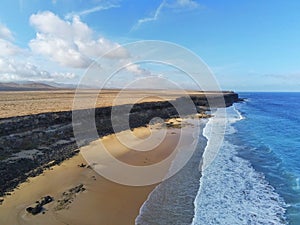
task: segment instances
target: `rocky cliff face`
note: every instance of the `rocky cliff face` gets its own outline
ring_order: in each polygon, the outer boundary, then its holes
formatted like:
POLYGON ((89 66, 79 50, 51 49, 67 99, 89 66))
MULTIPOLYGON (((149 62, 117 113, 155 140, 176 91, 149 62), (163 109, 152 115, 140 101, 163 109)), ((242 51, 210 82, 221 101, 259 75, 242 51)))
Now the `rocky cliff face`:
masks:
MULTIPOLYGON (((82 138, 80 145, 85 145, 98 138, 116 132, 124 130, 128 128, 128 119, 122 121, 123 113, 128 109, 129 105, 114 106, 114 112, 116 112, 117 126, 112 129, 111 116, 112 108, 108 107, 98 108, 94 110, 89 109, 76 111, 72 116, 72 111, 47 113, 2 119, 0 121, 0 190, 0 196, 11 190, 31 176, 35 176, 39 174, 45 169, 57 164, 79 152, 77 144, 75 140, 72 123, 72 117, 81 121, 81 124, 75 124, 75 126, 81 126, 82 138), (91 123, 85 119, 90 115, 94 115, 96 127, 98 135, 91 133, 91 123)), ((180 112, 181 115, 187 115, 196 113, 195 108, 193 109, 184 106, 185 102, 181 97, 175 100, 168 102, 153 102, 136 104, 130 109, 129 118, 129 124, 130 128, 134 128, 147 125, 152 118, 159 117, 163 119, 167 119, 173 117, 177 117, 179 113, 173 105, 180 105, 184 110, 180 112)), ((210 97, 198 96, 190 96, 198 112, 207 110, 210 107, 226 107, 231 105, 239 100, 237 94, 232 92, 222 94, 212 95, 210 97)))

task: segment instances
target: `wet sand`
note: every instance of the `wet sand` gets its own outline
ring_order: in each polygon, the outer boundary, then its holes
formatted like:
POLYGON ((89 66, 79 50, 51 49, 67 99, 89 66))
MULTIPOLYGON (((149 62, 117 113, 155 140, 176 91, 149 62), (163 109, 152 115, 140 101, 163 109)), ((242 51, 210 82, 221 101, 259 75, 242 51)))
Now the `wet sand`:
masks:
MULTIPOLYGON (((61 165, 55 166, 38 177, 30 178, 29 181, 22 184, 10 196, 6 196, 4 201, 0 208, 0 224, 33 224, 37 225, 41 224, 46 225, 62 224, 83 225, 126 225, 133 224, 141 206, 151 191, 155 188, 156 184, 145 186, 137 187, 118 184, 104 178, 96 173, 93 169, 85 167, 84 168, 77 166, 82 163, 86 164, 85 158, 80 154, 70 159, 65 161, 61 165), (83 184, 86 190, 75 195, 75 199, 64 209, 57 211, 55 208, 62 197, 62 193, 79 184, 83 184), (33 204, 42 197, 48 195, 54 197, 54 201, 44 206, 46 212, 36 215, 28 214, 25 209, 33 204)), ((168 129, 166 137, 160 145, 154 150, 146 152, 133 151, 121 145, 114 134, 94 142, 80 150, 85 151, 91 150, 97 146, 97 142, 101 141, 105 146, 109 146, 109 152, 118 159, 124 162, 134 165, 149 165, 160 161, 167 157, 172 151, 173 147, 177 144, 181 129, 188 131, 182 135, 186 137, 186 144, 193 141, 191 130, 189 126, 183 129, 176 128, 178 121, 173 121, 172 124, 175 128, 168 129)), ((161 129, 159 127, 145 128, 135 128, 134 133, 140 138, 147 138, 151 132, 157 132, 161 129)), ((125 131, 122 135, 126 137, 130 131, 125 131)))

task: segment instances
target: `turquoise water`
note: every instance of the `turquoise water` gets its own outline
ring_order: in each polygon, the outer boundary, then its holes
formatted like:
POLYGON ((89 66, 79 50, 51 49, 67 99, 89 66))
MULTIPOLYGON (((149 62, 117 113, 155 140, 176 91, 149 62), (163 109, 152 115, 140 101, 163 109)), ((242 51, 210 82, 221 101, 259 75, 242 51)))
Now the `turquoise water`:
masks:
MULTIPOLYGON (((300 139, 298 130, 300 125, 300 93, 240 93, 240 97, 248 99, 243 103, 238 103, 226 109, 227 113, 227 125, 223 143, 214 161, 200 175, 199 168, 199 155, 192 158, 184 169, 170 179, 158 186, 152 193, 145 203, 135 224, 160 225, 171 224, 185 225, 214 225, 218 224, 223 225, 274 225, 283 224, 300 225, 300 139)), ((207 143, 214 144, 210 139, 209 130, 219 122, 213 116, 206 124, 202 134, 207 138, 207 143)), ((199 154, 203 148, 203 140, 199 148, 199 154)))
POLYGON ((300 93, 241 93, 241 97, 247 98, 246 102, 235 106, 245 118, 233 125, 237 130, 236 134, 231 137, 231 142, 236 144, 242 146, 238 155, 247 160, 252 164, 255 170, 264 174, 266 180, 273 186, 275 190, 285 201, 287 210, 286 214, 289 224, 296 225, 300 225, 300 137, 299 133, 300 123, 300 93))
POLYGON ((300 139, 298 130, 300 125, 300 93, 240 93, 240 97, 246 98, 246 102, 237 104, 227 110, 229 119, 239 114, 241 119, 228 123, 223 144, 216 158, 206 170, 200 180, 200 188, 195 201, 195 216, 192 224, 209 224, 213 225, 218 224, 283 224, 300 225, 300 139))
MULTIPOLYGON (((273 225, 286 224, 285 213, 285 202, 281 197, 266 179, 265 175, 255 169, 247 157, 241 157, 240 153, 249 147, 248 142, 240 140, 240 132, 237 128, 237 124, 241 124, 248 119, 242 116, 240 112, 237 110, 235 106, 226 109, 227 115, 227 125, 223 142, 214 160, 209 164, 205 166, 206 169, 202 171, 202 176, 200 179, 200 187, 194 203, 194 214, 193 225, 242 225, 246 224, 265 225, 273 225)), ((210 140, 211 138, 209 134, 210 127, 214 126, 218 129, 216 116, 207 123, 203 134, 210 140)), ((211 147, 208 145, 203 156, 205 160, 211 147)), ((214 141, 210 143, 214 146, 214 141)))

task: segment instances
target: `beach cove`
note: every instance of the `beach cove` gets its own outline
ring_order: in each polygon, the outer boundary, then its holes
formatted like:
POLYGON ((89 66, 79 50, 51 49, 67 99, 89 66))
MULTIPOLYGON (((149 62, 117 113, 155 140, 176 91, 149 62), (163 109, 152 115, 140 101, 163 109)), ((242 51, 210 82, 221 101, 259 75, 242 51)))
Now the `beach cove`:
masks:
MULTIPOLYGON (((143 205, 157 185, 155 184, 138 187, 117 184, 101 176, 92 169, 93 165, 89 165, 79 152, 72 134, 71 117, 72 113, 68 111, 60 111, 60 112, 32 114, 26 111, 27 116, 5 118, 1 119, 3 147, 7 146, 2 162, 2 168, 3 178, 1 187, 4 194, 3 200, 0 206, 0 223, 9 224, 135 224, 137 217, 141 212, 143 205), (38 213, 34 215, 27 208, 37 208, 38 213), (9 149, 14 146, 16 154, 10 154, 9 149), (41 202, 45 202, 46 197, 52 200, 40 206, 41 202), (16 140, 21 140, 20 146, 16 145, 16 140), (23 146, 27 143, 31 143, 24 150, 23 146), (16 134, 16 126, 20 127, 16 134), (10 176, 4 175, 11 171, 10 176)), ((135 119, 131 123, 131 129, 127 130, 121 127, 117 133, 112 132, 110 126, 110 107, 96 108, 96 122, 106 129, 100 131, 100 139, 92 138, 82 145, 80 151, 92 152, 98 148, 99 141, 108 147, 110 154, 122 162, 136 166, 148 166, 162 161, 170 155, 177 144, 180 136, 186 137, 182 145, 183 152, 191 149, 190 144, 196 142, 193 140, 201 140, 201 148, 195 149, 198 155, 194 158, 194 162, 200 162, 205 145, 205 139, 201 135, 204 124, 208 116, 205 112, 208 108, 208 101, 203 93, 191 93, 191 98, 197 109, 198 113, 180 118, 170 103, 148 99, 134 106, 132 113, 135 119), (127 147, 122 146, 116 137, 116 133, 125 139, 132 132, 140 139, 146 138, 151 134, 159 133, 163 128, 167 131, 164 139, 159 146, 150 151, 142 152, 134 151, 127 147), (147 124, 155 117, 161 117, 163 122, 147 124), (195 135, 191 134, 196 129, 199 133, 195 135), (196 121, 201 123, 200 127, 196 127, 196 121)), ((206 95, 218 100, 224 98, 224 105, 229 106, 239 100, 238 95, 232 92, 218 93, 213 92, 206 95)), ((191 222, 193 214, 193 201, 196 195, 196 191, 188 202, 189 206, 189 215, 186 220, 191 222)), ((166 93, 172 101, 181 101, 176 94, 166 93)), ((162 172, 162 180, 168 172, 173 158, 162 172)), ((200 174, 196 168, 198 178, 200 174)), ((88 110, 82 109, 85 114, 88 110)), ((116 107, 122 109, 122 105, 116 107)), ((135 146, 134 142, 130 145, 135 146)))
MULTIPOLYGON (((0 219, 3 223, 10 224, 71 224, 77 225, 92 224, 134 224, 135 220, 139 213, 140 208, 156 185, 136 187, 121 185, 108 180, 98 174, 87 165, 85 159, 79 154, 45 171, 40 175, 33 178, 29 178, 27 182, 23 183, 14 191, 6 197, 0 209, 0 219), (52 196, 55 200, 45 206, 43 212, 36 215, 32 215, 26 212, 26 208, 34 203, 42 197, 48 195, 52 196), (63 193, 83 183, 84 191, 76 193, 62 209, 56 210, 59 203, 63 198, 63 193)), ((182 121, 173 120, 172 124, 175 128, 170 127, 164 141, 155 151, 142 153, 130 150, 121 145, 114 135, 110 135, 94 142, 87 146, 82 148, 82 151, 87 151, 97 147, 97 142, 101 141, 105 145, 110 146, 111 153, 120 160, 135 165, 145 165, 154 163, 161 160, 171 153, 173 146, 177 144, 180 133, 180 129, 175 127, 182 123, 182 121)), ((146 137, 150 134, 148 128, 143 127, 134 129, 134 133, 141 138, 146 137)), ((186 132, 186 136, 192 143, 192 138, 190 125, 187 125, 183 128, 186 132)), ((152 132, 159 128, 157 127, 151 128, 152 132)), ((128 135, 128 131, 124 131, 122 135, 128 135)))

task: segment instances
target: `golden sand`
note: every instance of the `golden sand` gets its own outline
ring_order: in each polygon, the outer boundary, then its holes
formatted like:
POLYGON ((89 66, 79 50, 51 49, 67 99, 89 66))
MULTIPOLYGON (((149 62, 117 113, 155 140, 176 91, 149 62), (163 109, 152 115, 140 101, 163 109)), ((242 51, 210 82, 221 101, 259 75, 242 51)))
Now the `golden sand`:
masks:
MULTIPOLYGON (((22 184, 10 196, 6 196, 4 201, 0 208, 0 224, 11 224, 58 225, 62 224, 81 225, 128 225, 133 224, 141 206, 156 185, 143 186, 139 187, 127 186, 115 183, 99 175, 94 170, 86 167, 82 168, 77 165, 82 163, 86 163, 81 154, 79 154, 57 166, 45 171, 39 176, 29 179, 29 181, 22 184), (86 190, 77 194, 73 202, 69 204, 69 208, 56 211, 57 199, 61 199, 62 193, 79 184, 83 184, 86 190), (44 206, 46 212, 36 215, 32 215, 26 212, 26 208, 47 195, 54 197, 54 201, 44 206)), ((144 152, 132 151, 121 146, 117 138, 113 134, 95 142, 101 141, 104 145, 109 146, 110 153, 120 160, 135 165, 148 165, 162 160, 170 154, 180 135, 180 128, 167 129, 167 134, 162 144, 158 146, 155 150, 144 152)), ((145 138, 149 136, 150 132, 149 128, 138 128, 133 131, 138 137, 145 138)), ((84 149, 86 150, 93 147, 96 143, 92 143, 84 149)), ((173 120, 172 124, 176 124, 173 120)), ((188 142, 193 140, 191 138, 188 142)))

